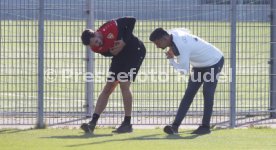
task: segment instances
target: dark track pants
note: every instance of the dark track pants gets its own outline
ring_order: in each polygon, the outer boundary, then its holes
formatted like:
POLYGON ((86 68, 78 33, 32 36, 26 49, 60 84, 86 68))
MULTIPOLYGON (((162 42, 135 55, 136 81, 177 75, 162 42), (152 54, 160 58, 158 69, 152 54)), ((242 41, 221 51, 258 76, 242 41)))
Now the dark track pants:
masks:
POLYGON ((224 58, 222 57, 220 61, 216 64, 212 66, 208 67, 200 68, 193 68, 193 73, 190 75, 187 89, 186 90, 185 94, 181 102, 173 124, 173 125, 178 126, 179 126, 186 115, 189 108, 198 90, 201 86, 203 84, 204 105, 204 113, 202 121, 202 125, 209 126, 210 126, 210 121, 213 109, 214 97, 215 92, 218 81, 216 77, 218 73, 220 73, 224 63, 224 58), (210 74, 213 72, 213 81, 210 74))

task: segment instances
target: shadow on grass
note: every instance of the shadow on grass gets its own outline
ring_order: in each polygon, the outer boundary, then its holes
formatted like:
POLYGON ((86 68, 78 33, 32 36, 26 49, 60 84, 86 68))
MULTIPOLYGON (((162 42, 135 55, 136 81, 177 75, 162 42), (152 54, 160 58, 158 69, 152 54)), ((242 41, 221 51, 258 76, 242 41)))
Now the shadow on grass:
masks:
POLYGON ((78 139, 93 138, 106 137, 113 136, 113 134, 94 134, 86 133, 88 134, 78 135, 74 135, 58 136, 42 137, 40 138, 49 138, 64 139, 78 139))
MULTIPOLYGON (((77 147, 91 145, 107 143, 112 142, 134 141, 136 140, 140 141, 157 140, 189 140, 194 139, 200 136, 204 136, 205 135, 201 135, 189 134, 193 131, 192 130, 188 130, 186 131, 178 132, 181 134, 175 135, 156 134, 155 134, 140 136, 139 136, 128 138, 120 139, 122 138, 114 139, 105 139, 101 141, 92 142, 88 143, 72 145, 68 145, 67 147, 77 147)), ((66 139, 82 139, 107 137, 110 137, 118 135, 123 135, 121 134, 84 134, 82 135, 75 135, 59 136, 41 137, 42 138, 47 138, 66 139)), ((214 129, 213 132, 219 130, 223 130, 221 129, 214 129)), ((136 133, 131 133, 134 134, 136 133)))
POLYGON ((177 140, 190 139, 194 139, 202 135, 191 135, 187 136, 175 135, 171 135, 161 136, 164 134, 152 134, 150 135, 140 136, 136 137, 121 139, 111 139, 100 141, 88 143, 72 145, 68 145, 67 147, 77 147, 90 145, 101 144, 111 142, 115 142, 132 141, 138 140, 141 141, 158 140, 166 140, 164 139, 171 140, 177 140), (160 136, 162 137, 157 137, 160 136))
POLYGON ((10 128, 12 129, 2 129, 0 130, 0 134, 12 134, 22 132, 26 132, 32 130, 36 130, 34 129, 14 129, 10 128))

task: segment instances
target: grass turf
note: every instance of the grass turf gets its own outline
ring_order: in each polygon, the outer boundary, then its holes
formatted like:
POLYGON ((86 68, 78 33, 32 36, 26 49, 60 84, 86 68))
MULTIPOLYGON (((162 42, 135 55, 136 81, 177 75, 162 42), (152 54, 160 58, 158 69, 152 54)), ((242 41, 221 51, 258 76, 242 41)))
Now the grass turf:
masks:
POLYGON ((1 150, 65 150, 69 149, 76 150, 114 150, 118 149, 123 150, 125 149, 130 150, 156 150, 154 149, 162 150, 187 149, 191 150, 196 149, 208 149, 217 150, 236 149, 234 150, 243 149, 257 150, 264 149, 268 150, 276 148, 275 140, 276 138, 276 129, 262 128, 261 129, 253 128, 249 129, 236 129, 214 130, 210 135, 199 136, 190 134, 191 130, 180 130, 180 135, 169 136, 163 133, 161 129, 151 129, 135 130, 134 133, 126 134, 111 134, 111 129, 97 129, 95 135, 84 135, 81 131, 76 129, 56 129, 32 130, 4 129, 0 130, 0 144, 1 150))

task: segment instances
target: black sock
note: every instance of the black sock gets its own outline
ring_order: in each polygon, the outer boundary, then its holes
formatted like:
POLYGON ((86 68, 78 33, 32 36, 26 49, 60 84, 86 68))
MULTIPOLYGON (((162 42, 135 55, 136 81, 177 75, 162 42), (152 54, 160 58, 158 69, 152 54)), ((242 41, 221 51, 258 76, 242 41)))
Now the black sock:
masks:
POLYGON ((131 116, 125 116, 124 119, 123 123, 128 124, 130 124, 131 120, 131 116))
POLYGON ((92 120, 88 123, 92 124, 96 124, 100 116, 99 114, 94 113, 92 117, 92 120))

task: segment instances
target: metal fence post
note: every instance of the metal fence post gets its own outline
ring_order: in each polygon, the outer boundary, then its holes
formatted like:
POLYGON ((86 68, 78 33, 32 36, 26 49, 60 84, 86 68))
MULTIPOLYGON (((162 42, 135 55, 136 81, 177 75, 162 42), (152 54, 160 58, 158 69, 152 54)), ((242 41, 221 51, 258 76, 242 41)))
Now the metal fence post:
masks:
MULTIPOLYGON (((95 80, 90 80, 93 78, 94 74, 94 54, 87 46, 86 55, 86 70, 88 74, 87 73, 86 88, 86 116, 88 117, 92 115, 92 112, 94 108, 93 106, 94 88, 93 81, 95 80)), ((86 9, 87 17, 87 28, 94 29, 94 0, 87 0, 87 11, 86 9)))
POLYGON ((231 65, 232 73, 231 75, 232 81, 230 84, 230 127, 233 128, 234 128, 236 124, 235 120, 236 122, 236 22, 237 20, 236 15, 237 7, 236 9, 237 4, 235 3, 238 1, 234 0, 231 0, 231 65))
POLYGON ((44 96, 44 88, 43 90, 44 82, 44 43, 44 0, 40 0, 39 3, 39 10, 38 35, 38 104, 37 123, 37 128, 43 128, 45 127, 44 118, 44 102, 43 104, 44 96))
POLYGON ((276 107, 276 60, 275 62, 276 56, 276 20, 276 2, 275 0, 271 0, 271 53, 270 51, 271 58, 270 65, 271 63, 270 69, 271 73, 270 80, 270 111, 273 111, 270 113, 270 117, 272 118, 276 118, 276 111, 275 113, 276 107))

